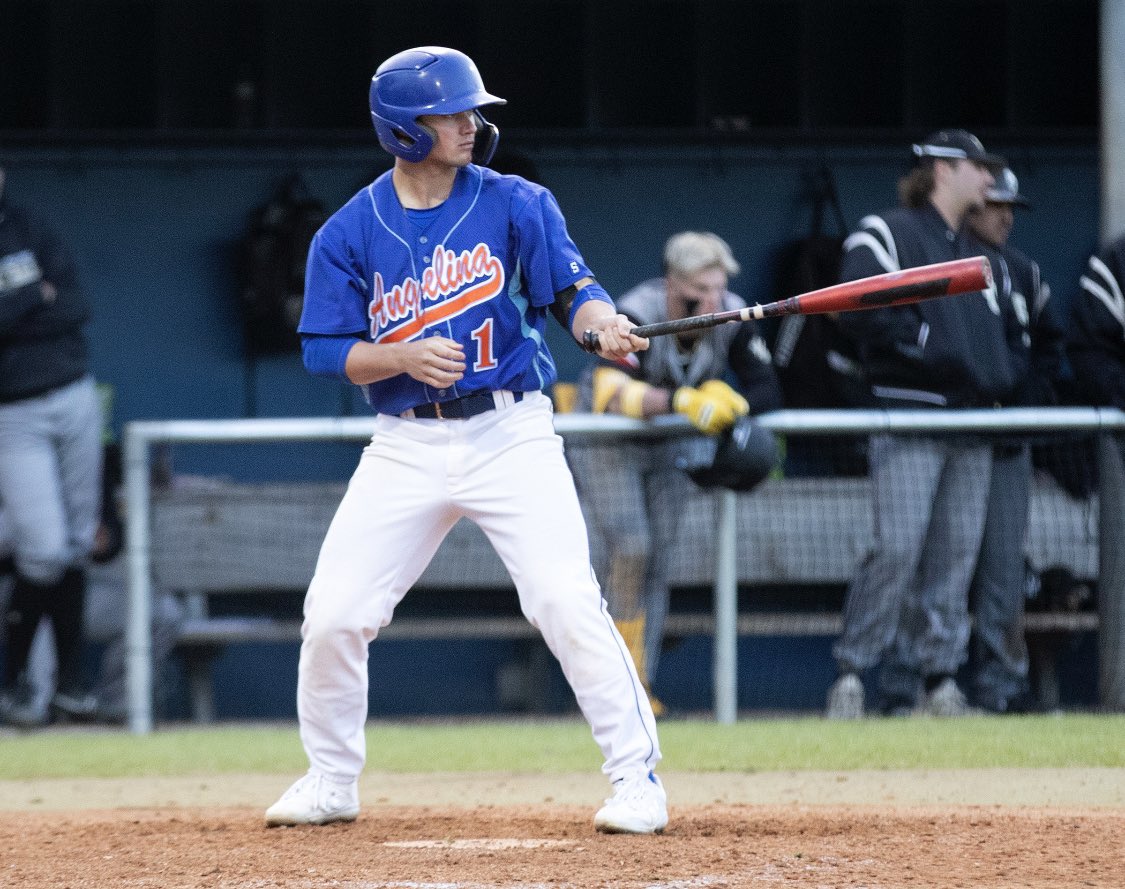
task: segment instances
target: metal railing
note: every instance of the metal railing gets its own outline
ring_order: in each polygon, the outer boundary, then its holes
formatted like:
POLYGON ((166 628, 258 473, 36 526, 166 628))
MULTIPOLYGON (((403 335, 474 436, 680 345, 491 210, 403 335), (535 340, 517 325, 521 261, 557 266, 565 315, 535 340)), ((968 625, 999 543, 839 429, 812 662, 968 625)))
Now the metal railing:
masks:
MULTIPOLYGON (((152 699, 153 681, 150 632, 152 583, 151 522, 151 451, 153 444, 287 442, 366 440, 374 433, 373 418, 319 418, 138 421, 126 424, 123 441, 126 500, 126 548, 128 568, 127 671, 130 731, 143 735, 153 729, 152 699)), ((778 435, 975 432, 980 433, 1125 433, 1125 412, 1106 408, 1013 408, 963 411, 783 410, 760 416, 761 423, 778 435)), ((724 490, 718 493, 714 590, 713 701, 716 721, 731 724, 737 717, 737 573, 736 494, 724 490)), ((1121 560, 1120 552, 1103 555, 1100 642, 1103 704, 1112 709, 1125 709, 1125 566, 1110 564, 1107 578, 1106 558, 1121 560)), ((647 422, 616 416, 559 413, 555 419, 556 430, 565 437, 627 439, 675 436, 694 432, 682 417, 663 417, 647 422)), ((1119 448, 1104 446, 1098 448, 1100 474, 1124 484, 1119 448)), ((1120 526, 1107 531, 1103 509, 1102 538, 1108 533, 1123 534, 1120 526)))

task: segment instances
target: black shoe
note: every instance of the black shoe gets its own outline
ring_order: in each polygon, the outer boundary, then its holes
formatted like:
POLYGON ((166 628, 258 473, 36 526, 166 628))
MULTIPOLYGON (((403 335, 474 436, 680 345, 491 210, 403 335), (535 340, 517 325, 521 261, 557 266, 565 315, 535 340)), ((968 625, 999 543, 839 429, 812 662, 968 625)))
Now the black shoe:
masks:
POLYGON ((879 700, 878 711, 881 716, 900 718, 912 716, 916 705, 915 699, 900 695, 885 695, 879 700))
POLYGON ((95 718, 96 722, 103 725, 118 726, 122 726, 128 724, 128 713, 127 708, 123 705, 110 705, 99 701, 95 718))
POLYGON ((30 690, 26 684, 21 683, 13 687, 3 690, 0 694, 0 722, 20 729, 33 729, 45 726, 48 722, 48 714, 35 706, 30 694, 30 690))
POLYGON ((51 712, 57 722, 92 722, 97 719, 99 711, 99 703, 96 697, 91 694, 76 690, 70 691, 59 691, 52 697, 50 705, 51 712))
POLYGON ((1049 712, 1048 708, 1044 706, 1031 691, 1023 691, 1007 701, 1005 707, 1004 712, 1017 715, 1042 714, 1049 712))
POLYGON ((994 715, 1020 715, 1043 714, 1049 712, 1048 708, 1041 703, 1031 691, 1021 691, 1014 696, 1004 701, 981 701, 980 705, 985 712, 994 715))

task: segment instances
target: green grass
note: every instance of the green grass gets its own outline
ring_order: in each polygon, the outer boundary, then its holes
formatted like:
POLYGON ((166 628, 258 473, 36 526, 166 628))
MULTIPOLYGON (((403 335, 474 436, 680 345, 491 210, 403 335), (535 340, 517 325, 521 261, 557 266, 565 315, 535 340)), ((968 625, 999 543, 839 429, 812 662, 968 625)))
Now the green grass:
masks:
MULTIPOLYGON (((750 772, 754 771, 1016 767, 1125 767, 1125 716, 1064 715, 946 720, 870 720, 837 724, 819 719, 745 719, 729 727, 702 721, 674 721, 660 724, 665 770, 750 772)), ((229 773, 293 773, 307 766, 295 726, 238 726, 211 728, 167 728, 143 737, 115 731, 48 731, 26 735, 0 734, 0 779, 202 775, 229 773)), ((563 773, 598 769, 602 761, 586 724, 577 718, 542 721, 489 720, 413 723, 370 723, 368 730, 368 769, 393 772, 492 771, 563 773)))

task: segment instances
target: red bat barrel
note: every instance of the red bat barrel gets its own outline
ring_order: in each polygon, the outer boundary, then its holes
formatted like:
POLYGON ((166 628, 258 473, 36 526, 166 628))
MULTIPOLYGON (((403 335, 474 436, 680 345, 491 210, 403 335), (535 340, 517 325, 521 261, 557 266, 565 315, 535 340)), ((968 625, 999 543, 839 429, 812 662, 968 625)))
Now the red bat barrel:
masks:
POLYGON ((813 314, 871 309, 912 303, 937 297, 983 290, 992 285, 991 267, 987 259, 982 256, 906 269, 843 283, 803 294, 762 307, 763 316, 794 314, 813 314))

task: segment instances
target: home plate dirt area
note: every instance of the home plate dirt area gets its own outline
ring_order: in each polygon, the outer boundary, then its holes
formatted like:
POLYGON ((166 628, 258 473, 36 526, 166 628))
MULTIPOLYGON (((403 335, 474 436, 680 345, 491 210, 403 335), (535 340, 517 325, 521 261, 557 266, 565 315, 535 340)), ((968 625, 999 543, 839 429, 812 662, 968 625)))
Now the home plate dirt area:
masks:
MULTIPOLYGON (((264 828, 261 806, 223 807, 205 804, 188 792, 182 805, 170 799, 168 785, 141 805, 99 809, 85 784, 83 799, 70 808, 53 807, 66 796, 48 785, 38 797, 30 783, 5 782, 0 803, 0 886, 68 888, 290 887, 305 889, 574 889, 609 886, 624 889, 691 889, 695 887, 1044 887, 1125 887, 1125 807, 1097 789, 1088 808, 1073 804, 1066 793, 1055 796, 1067 804, 919 804, 905 795, 888 803, 794 802, 699 802, 697 793, 680 794, 691 802, 677 805, 673 789, 685 779, 670 773, 666 782, 672 795, 670 828, 661 836, 604 836, 592 831, 592 805, 574 805, 563 791, 562 801, 516 802, 511 786, 493 802, 479 797, 480 787, 469 784, 463 800, 445 783, 436 803, 419 795, 416 804, 366 798, 358 821, 321 827, 264 828)), ((120 790, 107 788, 106 806, 120 802, 120 790)), ((1118 770, 1108 770, 1109 783, 1122 784, 1118 770)), ((970 772, 943 778, 971 782, 970 772)), ((221 792, 224 777, 210 781, 221 792)))

